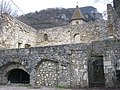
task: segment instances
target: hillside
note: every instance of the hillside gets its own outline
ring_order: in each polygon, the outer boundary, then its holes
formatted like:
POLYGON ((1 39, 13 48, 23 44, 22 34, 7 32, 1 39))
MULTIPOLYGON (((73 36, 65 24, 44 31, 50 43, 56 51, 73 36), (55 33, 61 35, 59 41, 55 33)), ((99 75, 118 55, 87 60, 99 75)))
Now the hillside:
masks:
MULTIPOLYGON (((31 26, 36 29, 49 28, 54 27, 61 26, 69 24, 69 20, 70 20, 74 11, 74 8, 67 8, 69 9, 61 8, 47 8, 49 9, 39 11, 39 12, 37 11, 33 13, 29 13, 25 15, 19 16, 18 19, 23 22, 31 26)), ((84 7, 80 8, 83 14, 87 20, 87 21, 91 21, 92 19, 92 21, 98 19, 102 19, 102 15, 96 11, 98 10, 97 9, 91 6, 86 6, 88 7, 84 7)))

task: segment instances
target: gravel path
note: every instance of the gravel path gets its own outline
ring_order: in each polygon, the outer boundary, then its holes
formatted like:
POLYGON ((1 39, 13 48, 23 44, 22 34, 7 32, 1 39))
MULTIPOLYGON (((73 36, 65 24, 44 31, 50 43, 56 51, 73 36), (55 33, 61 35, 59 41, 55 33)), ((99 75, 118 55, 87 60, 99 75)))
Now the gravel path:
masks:
POLYGON ((82 89, 67 89, 59 88, 55 88, 41 87, 36 87, 34 88, 30 87, 16 86, 0 86, 0 90, 120 90, 120 88, 116 89, 110 88, 90 88, 84 89, 86 88, 82 89))

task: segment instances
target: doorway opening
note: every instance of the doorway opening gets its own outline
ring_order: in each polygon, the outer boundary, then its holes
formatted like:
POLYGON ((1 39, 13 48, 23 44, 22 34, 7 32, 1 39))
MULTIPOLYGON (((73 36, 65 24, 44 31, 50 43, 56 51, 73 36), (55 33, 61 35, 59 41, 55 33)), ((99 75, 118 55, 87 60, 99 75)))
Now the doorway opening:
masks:
POLYGON ((21 83, 29 84, 30 82, 30 78, 29 74, 25 71, 21 69, 14 69, 8 72, 8 81, 11 83, 20 83, 23 84, 21 83))
POLYGON ((120 70, 116 70, 116 77, 117 83, 116 81, 117 87, 120 87, 120 70))
POLYGON ((92 60, 91 61, 93 60, 94 61, 89 63, 89 85, 92 87, 101 87, 105 86, 105 82, 104 73, 103 58, 103 56, 95 56, 91 58, 92 60))

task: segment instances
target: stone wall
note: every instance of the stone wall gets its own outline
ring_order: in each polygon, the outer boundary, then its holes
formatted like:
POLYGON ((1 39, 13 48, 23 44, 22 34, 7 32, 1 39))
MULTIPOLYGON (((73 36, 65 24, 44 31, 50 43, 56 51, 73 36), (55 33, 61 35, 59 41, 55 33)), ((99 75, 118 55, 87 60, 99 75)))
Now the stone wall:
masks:
POLYGON ((36 30, 25 24, 14 18, 7 14, 3 14, 3 16, 1 18, 1 29, 0 34, 1 32, 0 37, 0 48, 3 49, 18 48, 25 48, 25 44, 27 47, 27 45, 31 47, 35 47, 36 43, 36 30))
POLYGON ((69 44, 70 42, 70 34, 71 28, 70 30, 69 26, 64 26, 62 27, 56 27, 47 29, 43 29, 38 31, 37 34, 38 38, 37 36, 37 46, 48 46, 51 45, 49 46, 53 45, 51 46, 56 45, 69 44), (46 33, 48 37, 48 40, 46 40, 45 41, 44 36, 46 33))
POLYGON ((87 62, 88 57, 87 59, 88 52, 87 50, 88 46, 85 44, 78 44, 74 45, 70 45, 54 46, 53 47, 49 46, 45 47, 41 47, 26 49, 19 49, 1 50, 0 53, 0 83, 3 84, 8 84, 8 79, 9 73, 7 73, 13 69, 21 69, 27 72, 30 76, 30 84, 33 85, 39 85, 65 87, 88 87, 87 62), (1 72, 2 71, 4 72, 1 72))
POLYGON ((83 20, 73 20, 69 23, 72 25, 81 24, 86 22, 83 20))
POLYGON ((93 41, 101 41, 109 38, 108 37, 106 26, 106 22, 102 21, 88 22, 84 22, 83 24, 73 25, 69 25, 60 27, 56 27, 52 28, 36 30, 14 18, 9 15, 5 14, 4 13, 0 20, 1 22, 0 30, 1 28, 0 35, 0 48, 2 49, 19 48, 37 47, 42 46, 50 46, 66 44, 86 43, 91 43, 93 41))
POLYGON ((88 23, 84 22, 83 24, 73 25, 71 25, 59 27, 44 29, 38 30, 37 35, 38 36, 37 39, 37 46, 49 46, 66 44, 84 43, 91 43, 93 41, 99 41, 107 39, 108 37, 106 26, 106 22, 102 21, 97 21, 95 22, 86 22, 88 23), (45 40, 44 36, 46 33, 48 37, 46 38, 49 40, 45 40))
POLYGON ((108 21, 107 19, 108 25, 107 24, 108 29, 108 33, 110 38, 112 36, 114 38, 120 39, 120 17, 117 13, 117 11, 115 11, 115 10, 110 3, 109 5, 108 3, 107 7, 108 21))
POLYGON ((106 87, 115 87, 117 86, 117 82, 116 78, 117 74, 116 76, 116 70, 119 70, 119 64, 116 62, 119 62, 120 54, 119 56, 120 52, 120 48, 119 50, 120 45, 120 41, 118 40, 105 40, 107 41, 100 42, 96 42, 92 43, 92 48, 91 46, 92 50, 92 56, 103 56, 103 60, 104 70, 105 83, 106 87))
POLYGON ((58 83, 57 79, 59 78, 58 75, 59 74, 58 70, 57 66, 58 68, 58 63, 49 61, 44 61, 39 64, 41 65, 38 65, 37 69, 36 82, 38 85, 47 86, 57 86, 57 81, 58 83))
MULTIPOLYGON (((103 66, 99 68, 103 68, 103 83, 98 81, 98 83, 100 83, 100 86, 105 84, 106 87, 116 87, 117 80, 116 71, 120 69, 119 63, 120 57, 120 48, 119 50, 120 45, 120 41, 118 40, 107 40, 103 41, 98 41, 94 42, 89 45, 83 44, 73 44, 65 45, 53 46, 37 47, 26 49, 14 49, 4 50, 0 50, 0 83, 3 84, 8 84, 8 80, 9 72, 14 69, 21 69, 28 73, 30 76, 30 84, 33 85, 48 86, 67 87, 73 87, 75 88, 92 86, 90 84, 92 79, 93 78, 91 78, 94 74, 93 70, 96 68, 90 68, 93 63, 98 60, 102 60, 103 66)), ((97 82, 94 82, 94 84, 98 85, 97 82)), ((96 80, 99 80, 100 76, 99 78, 96 78, 96 80)), ((99 67, 99 62, 97 68, 99 67)), ((99 73, 96 71, 95 71, 95 72, 99 73)))

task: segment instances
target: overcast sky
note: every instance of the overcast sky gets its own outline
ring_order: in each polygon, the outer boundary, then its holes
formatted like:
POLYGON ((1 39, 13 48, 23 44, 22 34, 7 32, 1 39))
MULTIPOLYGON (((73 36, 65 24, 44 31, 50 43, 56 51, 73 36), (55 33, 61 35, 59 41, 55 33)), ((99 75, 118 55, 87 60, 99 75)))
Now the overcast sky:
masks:
MULTIPOLYGON (((99 0, 101 1, 96 0, 97 1, 99 1, 95 3, 95 1, 95 0, 11 0, 25 13, 33 12, 43 10, 41 9, 52 8, 58 7, 69 8, 75 8, 77 4, 78 1, 78 3, 79 7, 89 6, 93 6, 97 8, 98 10, 98 11, 102 13, 102 12, 106 11, 106 5, 107 3, 111 3, 113 1, 111 0, 99 0)), ((20 11, 17 13, 22 14, 20 11)), ((5 0, 8 1, 12 1, 10 0, 5 0)))

